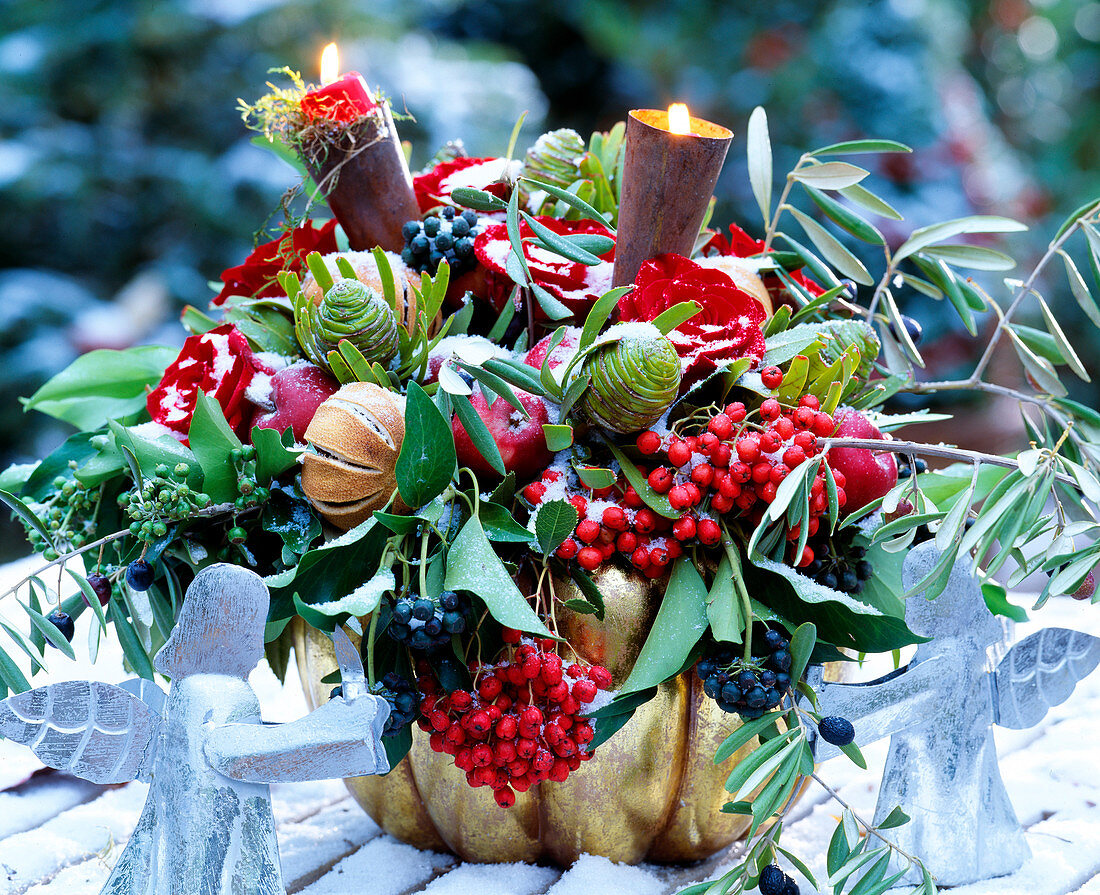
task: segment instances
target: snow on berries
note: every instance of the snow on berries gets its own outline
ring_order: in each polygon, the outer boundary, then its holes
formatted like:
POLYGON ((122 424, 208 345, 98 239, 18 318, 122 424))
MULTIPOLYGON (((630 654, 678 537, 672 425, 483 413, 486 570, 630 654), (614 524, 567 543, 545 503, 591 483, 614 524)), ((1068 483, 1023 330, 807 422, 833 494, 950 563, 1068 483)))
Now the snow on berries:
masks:
POLYGON ((428 733, 432 750, 453 756, 455 766, 464 771, 470 787, 491 787, 498 806, 509 807, 516 803, 516 792, 524 792, 546 779, 559 783, 593 756, 588 747, 594 736, 593 724, 583 716, 599 693, 611 687, 611 673, 601 666, 576 662, 567 664, 555 651, 555 640, 523 638, 518 631, 504 629, 506 657, 493 664, 470 663, 473 688, 445 693, 433 677, 424 674, 417 683, 423 695, 419 727, 428 733))
MULTIPOLYGON (((522 490, 523 497, 532 508, 552 499, 567 499, 579 512, 575 530, 557 549, 556 556, 593 572, 617 553, 648 577, 660 577, 688 544, 719 545, 723 536, 722 522, 744 520, 755 527, 787 475, 821 454, 821 439, 834 433, 834 417, 822 411, 817 397, 806 394, 792 407, 771 396, 751 414, 743 402, 733 402, 703 418, 696 414, 681 433, 646 430, 636 437, 637 450, 647 464, 639 467, 653 493, 665 496, 677 517, 671 519, 650 509, 623 475, 609 488, 588 492, 575 476, 556 465, 522 490)), ((821 518, 828 513, 825 456, 810 485, 808 537, 818 535, 821 518)), ((797 525, 786 532, 792 547, 791 563, 802 568, 815 561, 814 549, 806 546, 797 557, 792 554, 801 533, 797 525)), ((838 470, 833 470, 838 506, 845 504, 845 476, 838 470)))

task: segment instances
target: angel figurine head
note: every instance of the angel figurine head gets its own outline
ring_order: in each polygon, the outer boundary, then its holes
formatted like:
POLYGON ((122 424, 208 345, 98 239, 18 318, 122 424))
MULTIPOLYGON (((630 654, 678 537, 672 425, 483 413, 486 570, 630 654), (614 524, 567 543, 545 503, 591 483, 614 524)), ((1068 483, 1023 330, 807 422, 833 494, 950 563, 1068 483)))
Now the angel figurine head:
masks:
POLYGON ((203 571, 204 587, 202 599, 184 599, 177 623, 168 640, 155 657, 154 664, 157 671, 175 680, 193 674, 219 674, 246 679, 263 655, 265 626, 269 607, 268 589, 260 577, 240 575, 240 568, 216 564, 203 571))

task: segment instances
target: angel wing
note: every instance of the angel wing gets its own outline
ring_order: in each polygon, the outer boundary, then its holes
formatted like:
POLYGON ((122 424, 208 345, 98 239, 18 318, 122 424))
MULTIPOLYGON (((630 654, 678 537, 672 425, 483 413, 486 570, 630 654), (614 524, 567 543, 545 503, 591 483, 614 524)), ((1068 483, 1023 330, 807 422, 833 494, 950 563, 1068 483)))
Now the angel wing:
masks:
POLYGON ((139 698, 125 689, 101 682, 71 681, 51 685, 12 696, 0 702, 0 735, 29 747, 44 764, 96 783, 120 783, 147 777, 151 771, 163 719, 139 698))
POLYGON ((1034 726, 1044 717, 1050 708, 1065 701, 1073 691, 1076 685, 1100 664, 1100 638, 1063 628, 1046 628, 1029 636, 1012 647, 991 676, 995 723, 1007 728, 1024 729, 1034 726))

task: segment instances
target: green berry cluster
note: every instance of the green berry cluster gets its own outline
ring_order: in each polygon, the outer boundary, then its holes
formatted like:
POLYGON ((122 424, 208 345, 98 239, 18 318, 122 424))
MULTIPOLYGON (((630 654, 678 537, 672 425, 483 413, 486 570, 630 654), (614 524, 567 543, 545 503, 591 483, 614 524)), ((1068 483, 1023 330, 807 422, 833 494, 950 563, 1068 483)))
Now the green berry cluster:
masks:
MULTIPOLYGON (((258 485, 256 466, 256 449, 252 446, 246 446, 238 450, 233 450, 229 456, 237 472, 237 489, 239 494, 234 503, 236 511, 240 512, 257 507, 265 503, 271 497, 268 489, 258 485)), ((230 531, 230 540, 234 540, 230 531)))
MULTIPOLYGON (((99 488, 89 488, 78 480, 59 476, 54 479, 49 497, 39 503, 31 503, 29 507, 41 521, 49 533, 52 545, 36 530, 27 525, 27 536, 32 548, 48 561, 58 559, 59 551, 66 552, 80 548, 94 539, 95 524, 94 517, 100 494, 99 488)), ((76 462, 70 462, 70 468, 76 468, 76 462)))
POLYGON ((120 494, 117 502, 132 521, 129 526, 130 533, 135 537, 148 543, 165 536, 170 522, 182 521, 192 516, 195 511, 210 506, 211 498, 206 493, 193 491, 186 482, 191 470, 189 464, 181 462, 171 469, 165 464, 156 465, 153 477, 144 479, 140 487, 120 494))

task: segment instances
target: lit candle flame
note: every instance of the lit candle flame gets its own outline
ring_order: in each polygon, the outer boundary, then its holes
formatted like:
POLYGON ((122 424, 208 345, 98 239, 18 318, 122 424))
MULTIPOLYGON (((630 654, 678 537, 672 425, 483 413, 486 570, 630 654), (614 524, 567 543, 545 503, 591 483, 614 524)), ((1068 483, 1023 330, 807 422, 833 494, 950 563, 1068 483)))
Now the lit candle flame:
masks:
POLYGON ((327 85, 336 81, 339 76, 339 56, 336 43, 330 43, 324 49, 321 57, 320 70, 320 79, 322 85, 327 85))
POLYGON ((676 134, 691 134, 690 117, 687 105, 683 103, 674 103, 668 106, 668 128, 671 133, 676 134))

